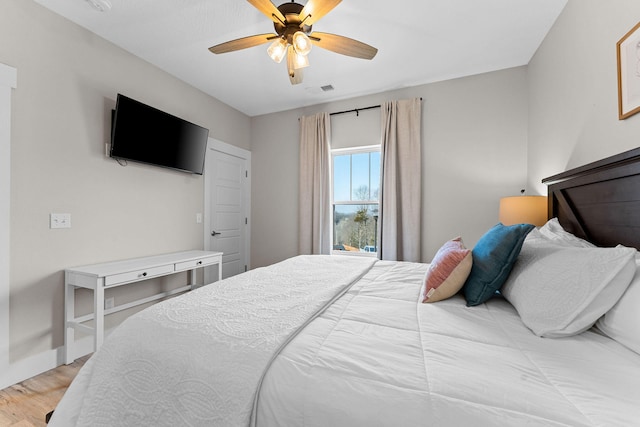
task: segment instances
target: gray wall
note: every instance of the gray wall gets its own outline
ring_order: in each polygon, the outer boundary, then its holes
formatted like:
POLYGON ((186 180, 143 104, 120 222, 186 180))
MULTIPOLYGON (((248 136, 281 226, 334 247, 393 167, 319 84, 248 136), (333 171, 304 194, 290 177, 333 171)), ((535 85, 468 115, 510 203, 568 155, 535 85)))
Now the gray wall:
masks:
MULTIPOLYGON (((132 163, 124 168, 105 156, 105 143, 109 140, 110 116, 118 91, 210 129, 210 136, 246 149, 250 149, 250 122, 248 117, 28 0, 3 0, 0 9, 0 62, 18 69, 18 88, 13 92, 11 174, 11 218, 10 361, 14 361, 63 346, 63 268, 72 266, 188 249, 202 249, 204 228, 194 220, 196 213, 203 212, 203 177, 132 163), (50 212, 71 213, 73 228, 64 230, 49 230, 48 224, 50 212)), ((176 285, 172 283, 149 283, 137 289, 122 290, 114 294, 116 301, 130 299, 134 293, 152 293, 156 288, 176 285)), ((80 293, 79 303, 87 305, 90 295, 80 293)), ((186 281, 186 276, 165 281, 186 281)))
MULTIPOLYGON (((497 222, 499 198, 516 194, 526 185, 527 115, 527 98, 526 67, 511 69, 369 96, 251 118, 253 171, 252 190, 252 216, 254 220, 251 258, 253 267, 267 265, 297 254, 298 150, 298 117, 322 111, 333 112, 376 105, 388 100, 423 97, 423 178, 423 228, 422 239, 423 261, 429 261, 443 242, 460 234, 470 248, 486 230, 497 222)), ((379 143, 380 110, 359 115, 351 114, 332 118, 340 147, 346 145, 345 139, 352 138, 355 145, 365 145, 364 139, 370 139, 369 144, 379 143)))
POLYGON ((528 66, 529 102, 529 130, 528 161, 530 186, 542 191, 546 190, 540 180, 545 177, 640 146, 640 113, 622 121, 618 120, 617 89, 616 42, 640 21, 640 2, 636 0, 570 0, 534 57, 528 66))

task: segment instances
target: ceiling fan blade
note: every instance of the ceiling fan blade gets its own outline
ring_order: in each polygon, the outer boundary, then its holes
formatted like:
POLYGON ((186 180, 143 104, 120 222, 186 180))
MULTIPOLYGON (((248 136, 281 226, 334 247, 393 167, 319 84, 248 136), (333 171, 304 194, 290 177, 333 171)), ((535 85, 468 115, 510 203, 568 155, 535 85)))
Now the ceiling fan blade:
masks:
POLYGON ((299 17, 301 21, 306 25, 310 26, 312 25, 338 5, 342 0, 309 0, 300 13, 299 17))
POLYGON ((246 0, 250 3, 261 12, 274 22, 278 22, 282 23, 286 20, 284 16, 270 0, 246 0))
POLYGON ((278 36, 272 33, 264 34, 250 36, 226 42, 210 47, 209 49, 212 53, 216 54, 220 54, 243 49, 255 46, 266 43, 278 37, 278 36))
POLYGON ((358 58, 370 60, 374 58, 378 50, 371 46, 359 41, 342 36, 328 33, 314 32, 309 35, 309 38, 313 44, 325 49, 341 54, 358 58))

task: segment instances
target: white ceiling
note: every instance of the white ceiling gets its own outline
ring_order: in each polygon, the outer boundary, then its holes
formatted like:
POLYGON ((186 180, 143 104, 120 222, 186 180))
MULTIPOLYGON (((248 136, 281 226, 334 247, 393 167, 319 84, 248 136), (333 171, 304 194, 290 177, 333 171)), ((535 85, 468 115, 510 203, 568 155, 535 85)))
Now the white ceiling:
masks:
MULTIPOLYGON (((267 44, 220 55, 209 53, 209 47, 229 40, 274 31, 271 21, 245 0, 110 0, 112 10, 102 13, 97 11, 85 0, 34 0, 37 2, 244 113, 253 116, 342 99, 518 66, 527 64, 564 7, 566 0, 345 0, 313 26, 314 30, 342 35, 362 41, 379 49, 377 56, 370 61, 344 56, 315 47, 309 55, 311 66, 304 70, 304 83, 294 86, 290 85, 285 63, 277 64, 266 55, 267 44), (324 92, 319 87, 332 84, 334 91, 324 92)), ((286 1, 276 0, 276 6, 286 1)), ((308 0, 297 0, 303 5, 308 0)))

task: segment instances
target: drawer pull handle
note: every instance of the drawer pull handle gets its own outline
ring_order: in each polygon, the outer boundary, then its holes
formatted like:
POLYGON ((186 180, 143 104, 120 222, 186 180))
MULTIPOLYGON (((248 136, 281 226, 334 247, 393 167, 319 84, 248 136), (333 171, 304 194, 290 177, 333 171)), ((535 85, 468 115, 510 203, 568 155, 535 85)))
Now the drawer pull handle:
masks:
POLYGON ((144 277, 148 276, 147 275, 147 272, 143 272, 142 275, 144 277))
POLYGON ((197 265, 202 265, 203 261, 199 261, 198 260, 197 265))

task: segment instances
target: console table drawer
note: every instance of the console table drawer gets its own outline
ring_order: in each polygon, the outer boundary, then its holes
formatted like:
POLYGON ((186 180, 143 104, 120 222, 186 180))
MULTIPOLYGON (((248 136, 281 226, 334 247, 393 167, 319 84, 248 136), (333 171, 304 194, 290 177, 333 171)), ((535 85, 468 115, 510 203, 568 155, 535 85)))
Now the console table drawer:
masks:
POLYGON ((162 265, 164 266, 153 267, 124 273, 116 274, 105 277, 105 287, 112 286, 133 281, 143 280, 147 278, 169 274, 174 272, 173 265, 162 265))
POLYGON ((175 263, 175 272, 201 267, 208 265, 213 264, 220 262, 221 258, 220 256, 213 256, 209 257, 205 257, 198 259, 183 262, 175 263))

